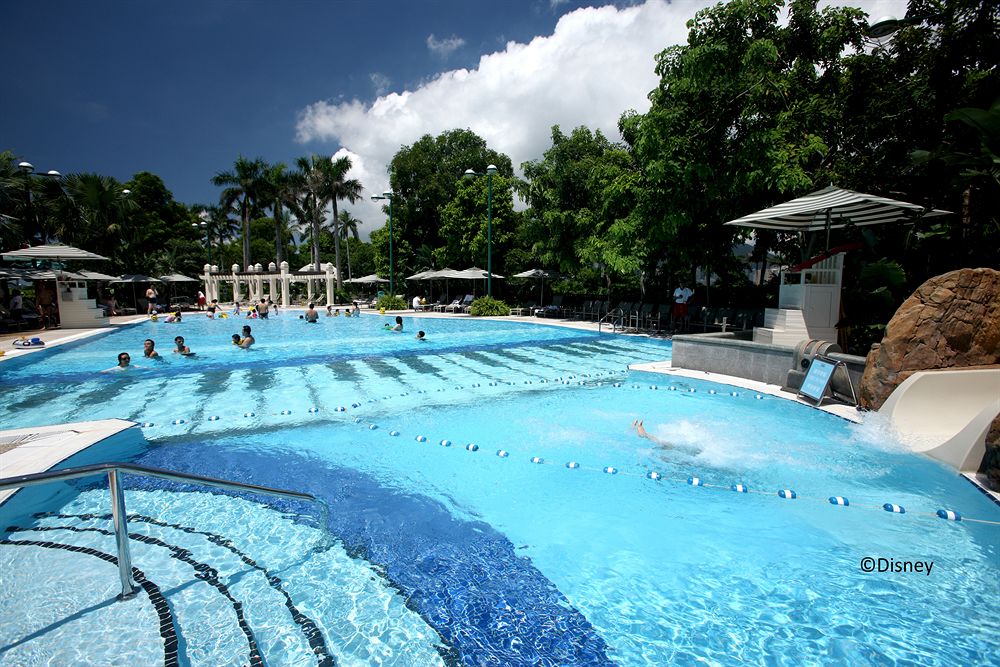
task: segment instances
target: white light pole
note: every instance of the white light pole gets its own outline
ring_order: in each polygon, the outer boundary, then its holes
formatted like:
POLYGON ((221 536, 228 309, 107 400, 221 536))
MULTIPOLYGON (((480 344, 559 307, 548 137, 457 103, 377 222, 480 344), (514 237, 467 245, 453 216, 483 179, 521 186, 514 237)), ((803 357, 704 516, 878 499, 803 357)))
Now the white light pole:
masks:
MULTIPOLYGON (((488 253, 487 264, 488 296, 492 297, 492 291, 491 287, 492 279, 492 254, 491 231, 492 207, 492 179, 497 170, 495 165, 490 164, 486 169, 486 173, 488 181, 488 253)), ((467 169, 464 174, 464 178, 470 180, 483 174, 478 173, 471 169, 467 169)))
POLYGON ((384 200, 388 200, 389 216, 389 248, 390 282, 390 294, 395 296, 394 285, 393 250, 392 217, 392 202, 395 194, 388 190, 379 195, 370 196, 373 201, 384 200))

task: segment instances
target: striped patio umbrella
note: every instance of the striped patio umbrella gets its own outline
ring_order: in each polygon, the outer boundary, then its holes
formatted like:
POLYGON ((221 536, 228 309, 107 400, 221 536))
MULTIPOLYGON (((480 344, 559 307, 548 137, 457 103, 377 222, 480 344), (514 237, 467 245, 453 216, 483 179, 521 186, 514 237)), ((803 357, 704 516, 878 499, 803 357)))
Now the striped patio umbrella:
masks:
POLYGON ((950 212, 869 194, 861 193, 830 186, 826 188, 769 208, 723 223, 727 225, 784 231, 814 231, 827 230, 827 247, 829 247, 829 230, 844 227, 848 225, 863 226, 913 220, 950 214, 950 212))
POLYGON ((59 244, 52 244, 31 247, 3 253, 4 259, 45 259, 65 261, 74 260, 107 260, 108 258, 75 247, 59 244))

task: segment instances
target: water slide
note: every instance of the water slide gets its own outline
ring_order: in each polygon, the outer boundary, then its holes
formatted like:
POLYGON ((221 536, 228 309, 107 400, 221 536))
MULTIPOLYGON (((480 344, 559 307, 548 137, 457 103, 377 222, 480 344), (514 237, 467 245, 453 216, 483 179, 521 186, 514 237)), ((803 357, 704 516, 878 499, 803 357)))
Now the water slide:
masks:
POLYGON ((878 412, 887 417, 904 442, 917 452, 925 454, 948 464, 961 472, 976 472, 985 456, 985 439, 992 422, 1000 412, 1000 369, 974 369, 962 370, 946 369, 915 372, 896 388, 878 412))

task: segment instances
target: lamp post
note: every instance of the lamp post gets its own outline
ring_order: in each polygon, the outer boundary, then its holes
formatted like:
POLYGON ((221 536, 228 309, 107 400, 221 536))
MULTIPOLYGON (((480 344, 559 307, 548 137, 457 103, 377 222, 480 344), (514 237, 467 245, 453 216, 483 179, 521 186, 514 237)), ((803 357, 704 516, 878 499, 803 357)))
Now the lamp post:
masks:
POLYGON ((210 266, 212 262, 211 255, 211 249, 209 233, 209 225, 208 220, 210 216, 207 211, 203 211, 199 213, 200 223, 191 223, 191 226, 196 229, 201 228, 206 233, 206 245, 208 253, 208 262, 210 266))
MULTIPOLYGON (((486 169, 486 173, 488 181, 488 246, 487 269, 487 292, 489 297, 492 297, 492 244, 491 240, 492 200, 492 179, 497 170, 495 165, 490 164, 486 169)), ((470 180, 483 174, 478 173, 471 169, 467 169, 464 174, 464 178, 470 180)))
POLYGON ((393 250, 392 217, 392 202, 395 194, 388 190, 379 195, 372 195, 371 198, 373 201, 384 200, 388 200, 389 216, 389 257, 390 279, 390 294, 395 296, 394 285, 393 250))
MULTIPOLYGON (((31 193, 31 176, 34 172, 34 167, 30 162, 23 161, 18 164, 18 168, 25 176, 25 184, 26 202, 25 215, 26 221, 29 225, 33 225, 37 231, 33 230, 32 238, 36 235, 40 235, 43 242, 47 240, 42 233, 41 227, 37 222, 34 215, 31 193)), ((56 179, 61 178, 61 173, 55 170, 51 170, 41 175, 56 179)), ((26 237, 28 232, 26 229, 26 237)))

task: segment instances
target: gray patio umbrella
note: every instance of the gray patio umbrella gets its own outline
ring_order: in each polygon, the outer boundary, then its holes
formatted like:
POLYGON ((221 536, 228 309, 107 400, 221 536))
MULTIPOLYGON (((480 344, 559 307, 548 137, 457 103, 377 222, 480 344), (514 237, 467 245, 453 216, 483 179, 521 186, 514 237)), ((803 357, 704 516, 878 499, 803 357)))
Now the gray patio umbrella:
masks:
POLYGON ((531 278, 538 279, 540 292, 539 301, 539 307, 543 306, 543 299, 544 279, 556 275, 558 275, 541 269, 532 269, 514 275, 515 278, 531 278))
POLYGON ((138 306, 135 285, 139 283, 158 283, 163 282, 158 279, 140 274, 129 274, 108 282, 113 283, 132 283, 133 301, 133 305, 138 306))
POLYGON ((906 202, 829 186, 823 189, 789 201, 724 223, 726 225, 785 231, 815 231, 826 230, 826 244, 829 249, 829 233, 831 229, 842 228, 849 224, 864 226, 946 215, 951 212, 926 207, 906 202))
POLYGON ((171 274, 169 275, 161 276, 160 280, 165 283, 193 282, 200 282, 197 278, 192 278, 179 274, 171 274))
POLYGON ((375 274, 370 274, 362 277, 344 281, 344 282, 361 284, 362 283, 388 283, 390 280, 380 278, 375 274))

